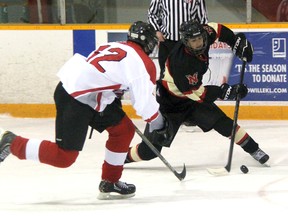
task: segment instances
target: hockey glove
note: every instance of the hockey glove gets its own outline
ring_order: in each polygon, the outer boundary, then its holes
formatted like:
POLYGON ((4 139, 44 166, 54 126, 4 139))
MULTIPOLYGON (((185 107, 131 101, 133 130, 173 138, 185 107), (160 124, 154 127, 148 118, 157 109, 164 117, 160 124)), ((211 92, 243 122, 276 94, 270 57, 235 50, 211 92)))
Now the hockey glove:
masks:
POLYGON ((171 144, 173 140, 174 136, 173 128, 173 124, 170 123, 167 118, 164 118, 164 124, 163 128, 156 130, 152 131, 147 137, 152 143, 157 145, 166 147, 170 147, 171 144))
POLYGON ((220 87, 222 91, 222 94, 220 98, 223 100, 235 100, 237 96, 238 93, 240 97, 240 99, 241 99, 245 97, 247 95, 248 91, 247 86, 244 84, 237 84, 230 86, 229 84, 225 83, 220 86, 220 87))
POLYGON ((243 33, 240 33, 236 35, 236 41, 232 49, 233 53, 242 60, 246 59, 248 61, 246 62, 251 62, 253 58, 253 48, 250 42, 248 41, 243 33))

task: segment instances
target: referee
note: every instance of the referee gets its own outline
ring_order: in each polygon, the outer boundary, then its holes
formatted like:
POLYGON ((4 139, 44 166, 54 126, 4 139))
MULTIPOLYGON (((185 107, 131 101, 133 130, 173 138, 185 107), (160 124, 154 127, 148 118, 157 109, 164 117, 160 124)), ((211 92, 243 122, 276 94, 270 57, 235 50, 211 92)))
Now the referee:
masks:
POLYGON ((205 0, 151 0, 151 2, 148 11, 148 22, 151 23, 157 32, 157 36, 160 43, 159 42, 158 60, 160 68, 160 78, 162 77, 165 69, 165 63, 167 58, 170 51, 176 43, 180 38, 179 29, 182 22, 194 19, 195 20, 202 24, 206 24, 208 21, 207 12, 205 2, 205 0))

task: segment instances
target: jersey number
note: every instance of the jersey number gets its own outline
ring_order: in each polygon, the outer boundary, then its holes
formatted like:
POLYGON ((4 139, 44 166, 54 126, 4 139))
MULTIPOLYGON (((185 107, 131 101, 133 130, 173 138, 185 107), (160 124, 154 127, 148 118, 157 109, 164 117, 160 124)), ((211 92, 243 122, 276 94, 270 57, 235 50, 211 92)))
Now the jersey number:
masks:
POLYGON ((96 69, 103 73, 106 72, 105 70, 100 64, 101 61, 120 61, 126 57, 127 54, 128 53, 120 48, 110 48, 109 49, 110 45, 105 45, 107 46, 100 46, 90 57, 89 55, 88 62, 91 64, 96 67, 96 69), (104 49, 107 54, 106 54, 102 56, 96 56, 102 52, 100 51, 104 51, 104 49))

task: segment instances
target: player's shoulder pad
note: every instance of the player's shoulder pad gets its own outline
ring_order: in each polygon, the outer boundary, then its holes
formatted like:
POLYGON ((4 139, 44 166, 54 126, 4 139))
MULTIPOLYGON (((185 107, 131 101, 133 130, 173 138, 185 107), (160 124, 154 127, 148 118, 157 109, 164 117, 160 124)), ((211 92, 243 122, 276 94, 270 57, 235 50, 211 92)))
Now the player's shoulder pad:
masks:
POLYGON ((204 25, 203 26, 203 27, 207 33, 209 38, 210 38, 210 40, 214 42, 214 41, 217 37, 218 33, 218 24, 216 23, 209 23, 204 25))
POLYGON ((210 22, 211 23, 205 24, 204 23, 203 28, 209 33, 207 34, 211 34, 216 31, 217 33, 218 27, 218 23, 214 23, 210 22))

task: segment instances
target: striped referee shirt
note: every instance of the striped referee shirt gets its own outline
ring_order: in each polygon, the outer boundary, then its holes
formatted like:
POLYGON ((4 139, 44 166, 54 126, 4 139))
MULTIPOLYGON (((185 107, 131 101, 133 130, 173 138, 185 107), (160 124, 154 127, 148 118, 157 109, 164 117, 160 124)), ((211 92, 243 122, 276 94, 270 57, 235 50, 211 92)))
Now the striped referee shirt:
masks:
POLYGON ((194 19, 203 24, 208 22, 207 12, 206 9, 205 0, 152 0, 149 7, 148 12, 148 22, 152 24, 156 31, 162 32, 166 39, 177 41, 180 39, 179 29, 181 24, 186 21, 194 19))

